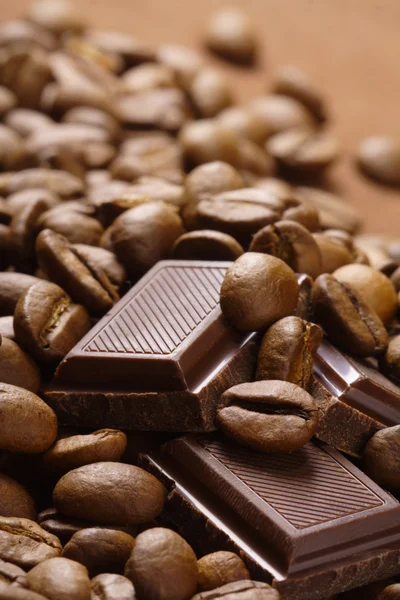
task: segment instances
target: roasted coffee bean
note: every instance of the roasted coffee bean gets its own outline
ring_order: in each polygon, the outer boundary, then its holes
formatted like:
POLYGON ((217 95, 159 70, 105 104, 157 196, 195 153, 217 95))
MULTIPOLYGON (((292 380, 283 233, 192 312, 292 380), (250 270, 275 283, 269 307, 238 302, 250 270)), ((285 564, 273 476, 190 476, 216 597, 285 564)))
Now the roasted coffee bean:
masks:
POLYGON ((63 117, 63 122, 69 124, 88 126, 99 129, 105 133, 107 140, 118 141, 121 136, 121 128, 117 119, 109 114, 101 110, 89 107, 82 106, 69 110, 63 117))
POLYGON ((37 224, 40 217, 47 209, 46 203, 40 199, 36 199, 14 215, 10 226, 12 261, 18 271, 31 273, 34 269, 35 265, 35 256, 34 252, 37 224))
POLYGON ((40 281, 38 278, 26 274, 10 272, 0 273, 0 315, 11 315, 13 314, 18 301, 21 295, 32 285, 40 281))
POLYGON ((28 569, 50 558, 60 556, 62 549, 61 543, 58 538, 48 533, 32 520, 21 518, 0 516, 0 559, 11 562, 19 566, 24 569, 28 569))
MULTIPOLYGON (((101 315, 111 308, 114 303, 118 301, 119 296, 116 288, 110 280, 106 272, 94 261, 90 257, 68 242, 67 239, 53 231, 46 229, 39 234, 36 244, 36 253, 40 267, 49 278, 64 288, 75 301, 84 305, 91 314, 101 315)), ((86 332, 82 331, 81 337, 86 332)))
POLYGON ((36 0, 29 8, 28 16, 31 21, 41 27, 52 32, 57 36, 65 32, 80 32, 85 28, 86 24, 79 16, 76 12, 75 5, 65 0, 57 0, 49 4, 46 0, 36 0))
POLYGON ((322 261, 320 249, 310 232, 304 227, 298 223, 290 221, 278 221, 272 225, 268 225, 256 233, 249 247, 249 251, 254 252, 266 253, 281 259, 289 265, 295 272, 308 274, 312 277, 316 277, 322 272, 322 261))
POLYGON ((102 233, 103 235, 104 229, 100 223, 95 219, 72 210, 66 210, 61 212, 54 209, 43 214, 38 223, 39 229, 50 229, 62 235, 67 238, 69 242, 98 246, 102 233))
POLYGON ((400 142, 396 138, 388 136, 376 136, 364 139, 359 146, 357 154, 357 161, 359 166, 365 174, 385 184, 392 185, 400 185, 400 142))
POLYGON ((306 126, 284 131, 275 135, 269 139, 266 145, 267 150, 278 162, 283 167, 301 175, 318 175, 322 172, 337 159, 339 152, 338 142, 334 136, 326 132, 316 131, 310 127, 306 126))
POLYGON ((11 221, 13 214, 8 205, 8 201, 2 198, 0 198, 0 223, 3 225, 9 225, 11 221))
POLYGON ((91 600, 135 600, 136 598, 135 591, 133 585, 129 579, 121 575, 104 573, 99 575, 98 575, 91 580, 92 593, 91 600))
POLYGON ((217 419, 224 433, 241 444, 262 452, 291 452, 305 445, 314 435, 318 425, 318 409, 314 398, 299 386, 285 381, 269 380, 237 385, 224 392, 221 398, 224 406, 218 410, 217 419))
POLYGON ((115 254, 102 248, 83 244, 74 244, 73 249, 88 263, 93 263, 97 269, 101 269, 106 275, 114 287, 118 289, 121 287, 126 279, 126 273, 124 268, 121 263, 117 260, 115 254))
POLYGON ((27 589, 20 587, 15 587, 14 585, 10 585, 0 581, 0 600, 48 600, 42 595, 27 589))
POLYGON ((133 36, 122 32, 106 31, 94 29, 90 29, 85 31, 85 39, 105 53, 120 55, 127 67, 133 66, 141 63, 155 60, 155 53, 153 49, 133 36))
POLYGON ((298 317, 290 316, 279 320, 268 329, 262 340, 258 356, 256 376, 257 380, 281 380, 290 382, 306 389, 313 374, 313 364, 315 354, 322 340, 323 333, 320 327, 313 323, 305 321, 298 317))
POLYGON ((145 63, 126 71, 122 76, 122 80, 124 83, 124 87, 130 92, 138 93, 156 88, 172 87, 176 87, 177 81, 173 69, 167 65, 152 63, 145 63))
POLYGON ((311 320, 312 316, 312 304, 311 300, 312 292, 313 282, 312 278, 304 274, 298 276, 299 291, 299 295, 297 303, 295 308, 292 314, 305 320, 311 320))
POLYGON ((247 107, 243 106, 233 106, 221 111, 218 115, 218 120, 223 126, 235 131, 237 135, 243 138, 248 139, 258 144, 265 142, 265 137, 262 124, 255 114, 247 107))
POLYGON ((265 583, 249 580, 241 581, 230 583, 216 589, 199 593, 193 596, 191 600, 279 600, 280 596, 278 591, 265 583))
POLYGON ((215 116, 233 103, 233 92, 226 77, 220 71, 207 67, 199 70, 192 82, 189 91, 191 100, 200 117, 205 118, 211 118, 215 116))
POLYGON ((400 335, 396 335, 390 339, 387 348, 385 352, 380 359, 380 368, 384 373, 397 380, 400 381, 400 335))
POLYGON ((172 69, 179 84, 185 90, 189 89, 189 87, 194 77, 202 66, 203 62, 201 56, 195 51, 187 47, 174 44, 163 44, 158 48, 157 55, 157 61, 164 65, 165 65, 172 69))
POLYGON ((16 108, 9 112, 5 118, 5 124, 12 129, 22 137, 26 138, 37 130, 42 130, 48 127, 54 126, 54 121, 48 116, 38 111, 30 109, 20 108, 16 108))
POLYGON ((264 329, 281 318, 290 314, 296 305, 298 297, 298 284, 294 272, 281 260, 271 256, 252 252, 248 252, 238 258, 235 262, 227 271, 221 289, 221 308, 224 315, 236 328, 245 331, 251 331, 264 329))
POLYGON ((29 588, 34 591, 42 594, 51 600, 90 600, 91 590, 91 585, 87 569, 82 565, 77 562, 61 557, 55 557, 44 561, 37 565, 28 572, 27 576, 29 588))
POLYGON ((13 173, 5 173, 0 175, 0 194, 4 194, 8 195, 22 190, 39 188, 49 190, 57 194, 62 198, 67 199, 75 198, 83 196, 84 192, 84 184, 80 179, 64 171, 41 168, 35 169, 27 169, 13 173))
POLYGON ((365 357, 384 350, 388 342, 388 335, 383 323, 370 304, 366 303, 363 296, 348 284, 339 282, 333 275, 323 274, 314 282, 312 298, 313 312, 316 321, 321 324, 331 340, 345 350, 358 356, 365 357))
POLYGON ((184 232, 181 220, 175 208, 162 202, 151 202, 140 205, 125 212, 116 219, 111 227, 111 238, 114 251, 119 260, 125 267, 129 275, 134 278, 142 275, 158 261, 168 256, 176 239, 184 232))
POLYGON ((145 129, 148 128, 155 128, 173 132, 179 131, 188 119, 190 115, 190 111, 183 91, 177 88, 161 88, 157 89, 153 89, 134 94, 127 94, 119 98, 117 102, 117 116, 126 126, 145 129))
POLYGON ((377 600, 400 600, 400 584, 396 583, 384 588, 380 593, 377 598, 377 600))
POLYGON ((296 194, 300 199, 304 199, 311 203, 318 209, 321 229, 342 229, 352 234, 358 231, 361 226, 361 220, 360 216, 354 208, 340 199, 339 197, 323 190, 309 187, 300 187, 296 189, 296 194))
POLYGON ((33 453, 43 452, 51 446, 57 436, 57 418, 52 409, 36 395, 24 389, 4 383, 0 383, 0 426, 2 433, 0 440, 0 449, 12 452, 33 453))
POLYGON ((397 298, 396 291, 392 282, 382 273, 370 266, 359 264, 354 264, 342 267, 333 272, 334 277, 339 281, 359 293, 360 297, 375 310, 378 316, 382 319, 383 323, 388 323, 393 316, 397 308, 397 298))
POLYGON ((58 511, 67 516, 93 520, 99 523, 132 524, 145 523, 156 517, 161 510, 165 499, 165 490, 162 484, 152 475, 137 467, 130 465, 111 462, 101 462, 80 467, 69 472, 60 479, 53 492, 53 498, 54 504, 58 511))
POLYGON ((11 90, 15 93, 18 98, 20 106, 28 108, 39 108, 42 94, 45 87, 52 77, 48 53, 39 48, 27 48, 20 45, 4 50, 0 57, 0 71, 2 75, 1 81, 11 90))
POLYGON ((223 161, 235 166, 239 165, 238 137, 235 132, 224 126, 216 119, 201 119, 203 120, 194 121, 187 123, 181 130, 179 138, 184 154, 185 158, 189 165, 194 166, 214 161, 223 161))
POLYGON ((38 367, 30 357, 13 341, 1 336, 0 330, 0 382, 9 384, 23 388, 34 393, 38 391, 40 384, 40 373, 38 367))
POLYGON ((174 259, 193 260, 213 260, 230 261, 235 260, 244 253, 243 247, 231 236, 218 231, 210 230, 202 230, 198 231, 194 231, 184 234, 177 239, 172 249, 172 255, 174 259))
POLYGON ((280 69, 273 84, 273 89, 274 93, 292 97, 302 103, 315 117, 319 121, 325 121, 327 117, 327 110, 324 99, 321 93, 313 84, 305 73, 298 68, 293 66, 287 66, 280 69))
POLYGON ((48 50, 53 50, 56 42, 55 39, 50 33, 45 31, 33 24, 25 20, 12 20, 1 25, 0 34, 0 46, 5 47, 9 46, 11 47, 15 46, 34 48, 39 47, 48 50))
POLYGON ((363 465, 367 472, 378 484, 391 489, 400 489, 400 452, 400 424, 392 427, 388 427, 379 431, 372 436, 365 446, 363 454, 363 465))
POLYGON ((249 106, 254 115, 262 124, 265 137, 279 133, 283 131, 299 127, 313 125, 314 121, 313 117, 309 111, 299 102, 294 99, 283 95, 275 94, 258 97, 251 101, 249 106))
POLYGON ((236 553, 224 551, 219 551, 204 556, 197 562, 198 570, 198 589, 201 591, 212 590, 232 582, 250 579, 250 575, 242 559, 236 553))
MULTIPOLYGON (((36 520, 36 511, 35 502, 24 487, 16 481, 4 474, 0 473, 0 515, 7 517, 18 517, 32 520, 36 520)), ((1 579, 1 570, 0 572, 0 581, 1 579)))
POLYGON ((91 326, 89 315, 84 307, 78 304, 73 304, 67 294, 56 284, 46 281, 40 281, 28 289, 19 299, 14 316, 14 327, 16 339, 21 346, 32 356, 40 361, 53 363, 61 360, 89 330, 91 326))
POLYGON ((240 63, 252 63, 256 57, 258 49, 258 43, 255 31, 252 23, 247 14, 243 11, 237 8, 225 8, 220 10, 211 16, 206 27, 205 38, 205 42, 208 48, 217 54, 229 60, 240 63))
POLYGON ((202 200, 207 198, 211 195, 216 195, 222 192, 236 190, 244 187, 244 183, 238 171, 227 163, 220 161, 213 161, 197 167, 186 177, 185 184, 185 195, 189 206, 198 203, 202 200))
POLYGON ((40 202, 44 203, 45 207, 45 210, 49 210, 60 204, 60 198, 54 193, 49 190, 43 189, 33 189, 31 190, 27 189, 10 195, 7 199, 7 204, 12 214, 13 215, 17 215, 28 207, 40 202))
MULTIPOLYGON (((27 587, 26 574, 24 570, 10 562, 7 562, 0 559, 0 583, 6 583, 13 584, 13 587, 27 587)), ((1 593, 0 598, 2 598, 1 593)))
POLYGON ((85 78, 81 81, 81 75, 78 74, 78 78, 74 85, 65 83, 64 84, 50 83, 43 89, 41 97, 41 109, 50 114, 57 119, 64 115, 67 111, 75 107, 86 106, 102 110, 116 116, 116 108, 110 93, 102 87, 92 83, 89 79, 85 78))
POLYGON ((121 431, 110 429, 102 429, 86 435, 76 435, 59 439, 43 456, 44 464, 49 471, 53 472, 64 473, 84 465, 99 462, 108 462, 119 461, 125 451, 127 443, 126 435, 121 431))
POLYGON ((4 342, 4 338, 7 338, 14 341, 15 339, 14 329, 13 324, 13 316, 2 316, 4 317, 0 317, 0 335, 4 342))
POLYGON ((47 128, 44 130, 36 130, 26 139, 26 149, 29 154, 33 156, 40 156, 42 152, 48 151, 50 149, 68 150, 73 153, 77 153, 80 146, 88 144, 91 142, 100 143, 109 141, 110 137, 106 131, 100 128, 84 124, 62 123, 47 128))
POLYGON ((305 227, 311 232, 320 231, 320 222, 318 209, 305 199, 291 195, 290 197, 285 199, 285 209, 282 215, 282 219, 298 222, 305 227))
POLYGON ((353 254, 342 242, 338 240, 320 233, 314 233, 313 237, 319 249, 322 260, 321 273, 331 273, 342 266, 350 264, 353 262, 353 254))
MULTIPOLYGON (((147 144, 147 149, 143 143, 141 148, 134 148, 134 153, 130 143, 129 150, 125 152, 121 149, 120 153, 110 166, 110 170, 113 177, 121 180, 132 181, 140 177, 145 176, 161 177, 168 180, 177 176, 179 177, 182 170, 182 157, 180 148, 175 144, 170 143, 166 144, 157 139, 157 142, 147 144)), ((150 192, 149 197, 154 200, 158 199, 163 200, 164 198, 159 198, 155 197, 150 192)), ((131 142, 137 140, 128 140, 131 142)))
POLYGON ((195 593, 197 582, 197 559, 192 549, 186 541, 174 531, 163 528, 152 528, 140 534, 136 539, 131 556, 126 565, 125 574, 133 583, 138 596, 152 600, 185 600, 195 593))
POLYGON ((244 175, 245 178, 251 182, 253 177, 266 177, 273 174, 275 170, 275 162, 271 154, 254 142, 246 139, 238 139, 238 151, 239 153, 237 166, 244 175))
POLYGON ((125 565, 131 554, 135 541, 133 537, 124 532, 110 529, 91 528, 89 529, 83 529, 73 535, 70 540, 63 549, 62 556, 76 561, 85 566, 88 570, 90 577, 106 572, 113 573, 123 573, 125 565))
POLYGON ((0 224, 0 270, 7 267, 11 259, 11 239, 10 228, 5 225, 0 224))
POLYGON ((17 102, 17 99, 14 93, 4 86, 0 86, 0 116, 2 117, 16 106, 17 102))
POLYGON ((4 125, 0 124, 0 170, 11 170, 21 166, 24 155, 24 146, 21 139, 17 133, 4 125))

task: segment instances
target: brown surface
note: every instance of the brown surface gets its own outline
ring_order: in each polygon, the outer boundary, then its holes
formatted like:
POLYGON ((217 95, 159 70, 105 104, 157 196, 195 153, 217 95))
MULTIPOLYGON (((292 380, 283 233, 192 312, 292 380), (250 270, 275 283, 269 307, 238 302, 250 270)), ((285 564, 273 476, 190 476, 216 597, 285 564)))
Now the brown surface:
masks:
MULTIPOLYGON (((400 135, 399 105, 400 101, 400 79, 398 73, 400 42, 398 27, 400 20, 400 2, 395 0, 243 0, 230 3, 245 7, 256 23, 265 47, 264 64, 256 71, 248 72, 231 67, 227 69, 234 80, 238 98, 243 100, 266 89, 268 83, 277 67, 286 64, 294 64, 304 69, 325 91, 333 107, 333 129, 338 133, 346 158, 333 169, 333 179, 351 201, 363 211, 367 231, 398 233, 397 221, 400 217, 400 192, 368 183, 351 168, 349 159, 363 136, 379 133, 400 135)), ((176 42, 199 47, 201 29, 208 14, 217 7, 230 4, 223 0, 81 0, 76 3, 81 13, 96 26, 130 32, 149 42, 176 42)), ((29 0, 0 0, 0 19, 6 19, 21 15, 29 4, 29 0)))

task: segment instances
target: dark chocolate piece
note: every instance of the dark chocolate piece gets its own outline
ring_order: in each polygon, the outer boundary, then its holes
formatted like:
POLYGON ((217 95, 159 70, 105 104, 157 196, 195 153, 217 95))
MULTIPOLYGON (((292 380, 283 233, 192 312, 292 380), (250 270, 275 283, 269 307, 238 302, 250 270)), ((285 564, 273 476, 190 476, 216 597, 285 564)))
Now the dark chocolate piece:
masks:
POLYGON ((75 347, 60 364, 52 385, 46 392, 46 398, 64 423, 83 426, 121 427, 127 429, 178 431, 207 431, 215 428, 214 420, 220 394, 227 388, 252 378, 255 360, 256 333, 239 333, 225 323, 219 304, 219 292, 226 271, 231 263, 210 261, 162 261, 149 271, 75 347))
POLYGON ((142 457, 142 464, 165 482, 171 491, 163 514, 168 522, 174 524, 200 554, 226 547, 240 552, 254 577, 271 583, 280 591, 283 600, 321 600, 339 592, 400 573, 400 505, 392 496, 381 489, 347 459, 328 446, 312 443, 289 455, 259 454, 214 436, 207 438, 186 437, 166 443, 159 454, 142 457))

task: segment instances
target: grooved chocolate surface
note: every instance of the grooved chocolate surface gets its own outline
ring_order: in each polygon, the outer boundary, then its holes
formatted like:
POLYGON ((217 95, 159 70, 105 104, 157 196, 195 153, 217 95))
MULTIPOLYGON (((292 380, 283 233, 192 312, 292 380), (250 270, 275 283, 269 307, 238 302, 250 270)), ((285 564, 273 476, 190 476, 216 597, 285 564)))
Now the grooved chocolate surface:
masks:
POLYGON ((310 444, 296 452, 285 455, 275 455, 272 461, 261 454, 251 453, 239 448, 227 448, 219 440, 205 444, 205 448, 222 464, 292 525, 298 529, 302 529, 381 505, 383 501, 342 464, 337 459, 318 447, 310 444))

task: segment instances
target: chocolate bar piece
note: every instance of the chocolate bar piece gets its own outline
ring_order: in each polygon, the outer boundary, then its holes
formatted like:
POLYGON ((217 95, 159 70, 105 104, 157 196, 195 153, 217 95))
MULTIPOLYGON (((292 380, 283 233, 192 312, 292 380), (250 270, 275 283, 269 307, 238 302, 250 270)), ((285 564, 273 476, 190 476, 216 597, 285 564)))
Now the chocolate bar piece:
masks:
POLYGON ((343 451, 355 456, 360 456, 366 442, 378 429, 400 423, 400 388, 380 373, 374 359, 359 360, 342 353, 324 339, 317 352, 314 363, 314 371, 316 378, 309 391, 316 398, 320 412, 320 425, 317 433, 317 437, 343 451))
POLYGON ((237 332, 225 323, 219 304, 219 291, 229 262, 197 261, 162 261, 149 271, 77 345, 60 364, 53 383, 45 392, 46 398, 64 424, 85 426, 118 427, 129 429, 177 431, 208 431, 215 428, 215 415, 221 393, 235 384, 252 380, 256 356, 256 334, 237 332))
POLYGON ((200 554, 225 548, 239 552, 246 561, 253 577, 269 582, 280 591, 283 600, 323 600, 334 594, 400 573, 400 505, 392 496, 381 489, 347 459, 327 445, 312 443, 291 454, 260 454, 215 436, 206 437, 186 437, 166 443, 159 453, 142 456, 142 465, 155 474, 166 484, 170 492, 162 517, 166 523, 175 525, 200 554))

